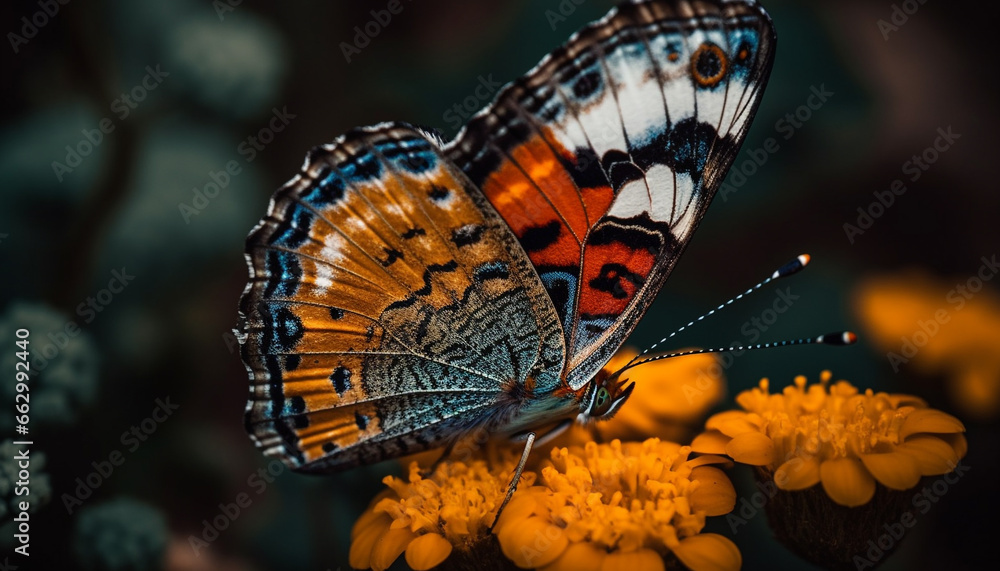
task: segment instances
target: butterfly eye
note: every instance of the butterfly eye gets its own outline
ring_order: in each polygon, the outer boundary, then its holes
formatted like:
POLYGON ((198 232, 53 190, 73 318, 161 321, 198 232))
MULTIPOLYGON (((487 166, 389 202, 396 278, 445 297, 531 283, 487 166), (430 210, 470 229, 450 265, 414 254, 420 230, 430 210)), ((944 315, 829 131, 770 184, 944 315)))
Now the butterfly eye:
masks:
POLYGON ((612 401, 611 395, 607 388, 603 386, 598 387, 591 407, 590 414, 591 418, 597 418, 606 414, 611 407, 612 401))

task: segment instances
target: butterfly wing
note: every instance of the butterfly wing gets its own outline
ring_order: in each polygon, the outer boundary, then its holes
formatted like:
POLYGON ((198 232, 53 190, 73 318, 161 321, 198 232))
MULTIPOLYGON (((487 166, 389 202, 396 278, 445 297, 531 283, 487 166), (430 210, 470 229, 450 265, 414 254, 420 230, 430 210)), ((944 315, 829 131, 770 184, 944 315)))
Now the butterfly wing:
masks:
POLYGON ((502 90, 493 104, 476 115, 447 148, 447 155, 469 175, 512 229, 540 275, 563 324, 567 353, 567 383, 576 390, 590 381, 630 333, 669 275, 739 150, 760 99, 772 64, 775 38, 769 17, 753 1, 637 1, 620 5, 603 19, 584 28, 527 74, 502 90))
POLYGON ((252 276, 241 300, 242 353, 252 381, 246 414, 247 428, 263 451, 303 471, 327 471, 373 462, 442 445, 445 439, 510 414, 503 397, 529 380, 541 390, 558 387, 564 358, 563 335, 556 315, 537 276, 506 225, 458 169, 445 160, 434 138, 406 125, 388 124, 354 131, 310 153, 301 173, 276 193, 264 218, 247 239, 247 258, 252 276))

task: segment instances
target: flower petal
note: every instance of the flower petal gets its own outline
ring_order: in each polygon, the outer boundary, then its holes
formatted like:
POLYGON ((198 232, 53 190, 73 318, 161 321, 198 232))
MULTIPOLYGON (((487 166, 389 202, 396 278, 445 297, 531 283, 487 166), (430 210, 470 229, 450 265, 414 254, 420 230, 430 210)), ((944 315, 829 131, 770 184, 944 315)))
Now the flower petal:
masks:
POLYGON ((745 464, 761 466, 770 464, 774 459, 774 442, 765 435, 756 431, 744 432, 733 438, 726 446, 726 453, 736 461, 745 464))
POLYGON ((541 568, 537 571, 600 571, 604 560, 608 554, 605 550, 597 547, 592 543, 588 542, 570 543, 564 552, 554 561, 548 565, 541 568))
POLYGON ((921 476, 919 465, 915 458, 907 454, 899 452, 887 452, 889 453, 861 454, 860 458, 865 467, 877 480, 888 488, 898 490, 906 490, 915 487, 919 481, 921 476))
POLYGON ((788 491, 795 491, 809 488, 820 482, 820 461, 816 456, 804 458, 792 458, 781 465, 774 473, 774 480, 778 488, 788 491))
POLYGON ((662 557, 654 550, 644 548, 636 551, 624 552, 618 551, 610 553, 605 557, 600 568, 603 571, 663 571, 665 568, 662 557))
POLYGON ((925 476, 940 475, 950 472, 958 462, 960 458, 953 447, 936 435, 921 434, 913 436, 903 443, 897 446, 897 450, 914 458, 918 465, 921 475, 925 476))
POLYGON ((524 568, 533 568, 545 565, 552 562, 563 553, 568 545, 568 538, 565 530, 552 524, 541 517, 531 516, 515 524, 509 524, 504 527, 497 536, 504 555, 518 566, 524 568))
POLYGON ((448 558, 453 548, 452 544, 442 536, 435 533, 428 533, 418 537, 409 543, 405 552, 405 559, 408 565, 415 571, 426 571, 440 564, 448 558))
POLYGON ((702 510, 709 516, 723 515, 731 512, 735 506, 736 500, 736 492, 730 480, 722 470, 709 466, 700 466, 693 469, 688 479, 699 482, 699 486, 690 494, 689 498, 692 509, 697 510, 702 510))
POLYGON ((380 518, 376 518, 375 522, 367 522, 369 524, 359 529, 358 534, 352 538, 349 553, 349 563, 352 568, 359 569, 367 569, 371 567, 371 556, 374 545, 388 529, 393 520, 387 515, 383 513, 379 513, 380 518))
POLYGON ((712 464, 719 464, 727 468, 732 467, 733 463, 731 459, 723 455, 723 456, 712 454, 706 454, 691 459, 684 462, 684 464, 693 469, 694 468, 700 466, 712 464))
POLYGON ((692 451, 700 453, 724 455, 726 446, 731 439, 731 437, 725 435, 720 432, 714 430, 710 430, 695 437, 691 444, 692 451))
POLYGON ((965 435, 960 433, 953 434, 946 434, 938 435, 939 438, 949 444, 953 449, 960 459, 965 457, 968 451, 968 444, 965 435))
POLYGON ((494 534, 499 534, 506 524, 512 522, 520 522, 530 516, 535 514, 537 509, 540 507, 535 495, 530 493, 521 492, 514 495, 501 514, 493 531, 494 534))
POLYGON ((746 432, 757 431, 758 427, 748 419, 748 415, 745 411, 731 410, 718 413, 709 418, 706 422, 706 429, 712 429, 717 430, 728 436, 733 437, 746 432))
POLYGON ((828 496, 836 503, 850 507, 862 505, 871 500, 875 491, 875 481, 859 459, 851 457, 826 460, 820 466, 820 476, 823 487, 828 496))
POLYGON ((737 546, 729 539, 721 535, 710 533, 702 533, 681 540, 679 545, 673 548, 673 552, 684 565, 692 571, 736 571, 740 569, 742 562, 742 556, 737 546))
POLYGON ((965 427, 957 418, 935 409, 916 409, 909 414, 903 422, 899 432, 899 437, 903 440, 907 439, 910 435, 920 433, 954 433, 965 432, 965 427))
POLYGON ((371 553, 371 569, 374 571, 382 571, 388 568, 403 552, 409 544, 416 536, 409 528, 405 528, 390 529, 380 537, 373 547, 371 553))
POLYGON ((388 515, 383 512, 376 512, 373 508, 379 498, 378 497, 370 503, 369 509, 362 513, 353 526, 350 538, 354 539, 370 526, 380 522, 384 517, 387 521, 391 521, 388 515))

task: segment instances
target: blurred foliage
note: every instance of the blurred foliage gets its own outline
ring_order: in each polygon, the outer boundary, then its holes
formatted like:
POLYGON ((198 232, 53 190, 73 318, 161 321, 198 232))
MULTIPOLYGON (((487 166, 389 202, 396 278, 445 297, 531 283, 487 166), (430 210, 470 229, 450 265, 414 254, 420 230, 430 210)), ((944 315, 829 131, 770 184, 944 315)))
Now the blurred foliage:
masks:
MULTIPOLYGON (((269 464, 245 437, 242 420, 248 382, 231 334, 246 273, 242 243, 275 189, 297 171, 307 150, 355 126, 398 118, 455 133, 447 113, 475 91, 481 79, 513 80, 582 25, 606 12, 611 2, 587 0, 559 19, 560 0, 486 2, 403 2, 403 10, 348 62, 342 48, 385 2, 236 2, 201 0, 105 0, 64 4, 26 42, 3 49, 3 117, 0 121, 0 236, 2 341, 17 327, 29 327, 38 352, 72 319, 82 332, 34 381, 32 428, 36 452, 45 452, 54 497, 67 493, 115 450, 126 459, 72 515, 55 500, 32 516, 38 568, 115 568, 113 537, 134 548, 139 569, 170 541, 166 566, 192 570, 210 560, 234 569, 333 569, 345 564, 350 527, 396 463, 361 468, 321 479, 283 471, 261 490, 252 477, 269 464), (192 558, 189 541, 242 492, 253 500, 207 548, 207 559, 192 558), (112 271, 124 269, 136 278, 88 321, 77 313, 77 306, 107 287, 112 271), (167 396, 181 407, 133 450, 122 439, 167 396), (233 161, 238 169, 196 214, 185 217, 182 205, 195 206, 233 161), (264 145, 262 131, 281 110, 295 116, 264 145), (100 503, 124 493, 146 503, 100 503), (76 540, 78 561, 66 561, 76 540), (251 136, 261 147, 246 153, 251 136), (44 412, 59 403, 65 414, 44 412)), ((1000 205, 994 174, 996 74, 992 73, 993 23, 960 3, 928 2, 885 39, 877 22, 891 17, 894 4, 856 0, 803 3, 765 0, 779 34, 777 60, 759 112, 735 169, 773 137, 781 147, 731 192, 719 196, 673 275, 629 343, 642 348, 741 290, 800 252, 814 254, 812 267, 781 286, 797 299, 770 324, 763 321, 778 296, 773 288, 735 306, 677 340, 678 346, 710 346, 790 338, 857 326, 851 293, 863 278, 918 269, 945 282, 964 283, 980 266, 980 257, 1000 252, 996 218, 1000 205), (895 179, 905 180, 908 190, 851 241, 844 231, 895 179), (933 143, 938 129, 951 127, 962 136, 914 182, 903 165, 933 143), (779 122, 805 105, 813 87, 833 92, 789 137, 779 122)), ((971 473, 915 527, 884 569, 978 568, 993 559, 997 490, 990 475, 998 466, 997 423, 968 420, 971 473)), ((944 377, 905 367, 894 373, 882 348, 865 340, 850 348, 810 347, 742 354, 725 366, 730 396, 768 376, 780 384, 825 369, 875 389, 915 393, 961 418, 944 377)), ((748 567, 805 568, 805 564, 776 545, 760 516, 735 535, 748 567)), ((40 11, 38 0, 17 0, 0 6, 4 32, 22 33, 24 21, 40 11)), ((735 472, 739 493, 753 493, 751 482, 735 472)), ((0 366, 12 363, 9 344, 0 366)))
POLYGON ((74 541, 74 550, 83 569, 96 571, 156 571, 164 568, 168 531, 164 516, 157 508, 135 500, 123 497, 83 508, 77 517, 74 541))

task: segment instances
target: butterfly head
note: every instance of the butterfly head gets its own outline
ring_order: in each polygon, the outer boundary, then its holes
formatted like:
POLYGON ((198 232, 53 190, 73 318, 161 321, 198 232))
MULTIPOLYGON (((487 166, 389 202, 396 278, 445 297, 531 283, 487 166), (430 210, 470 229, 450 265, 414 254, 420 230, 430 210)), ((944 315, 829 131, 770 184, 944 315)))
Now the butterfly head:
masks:
POLYGON ((602 369, 594 379, 585 398, 582 403, 583 407, 580 413, 581 420, 601 420, 610 419, 620 408, 631 394, 634 388, 634 382, 630 382, 626 379, 620 379, 623 371, 611 372, 602 369))

